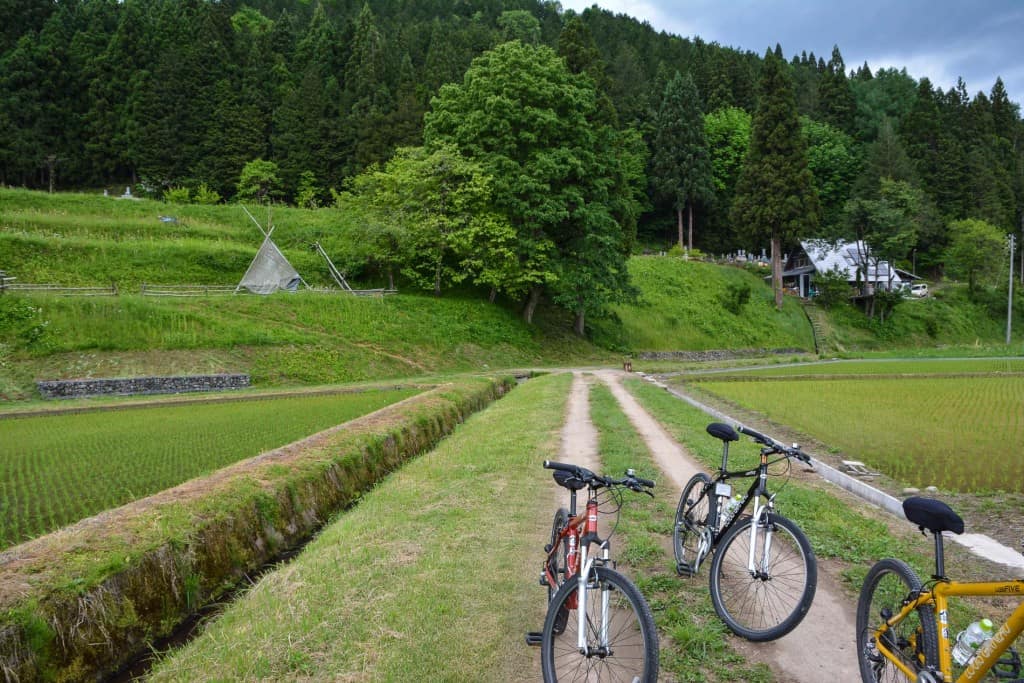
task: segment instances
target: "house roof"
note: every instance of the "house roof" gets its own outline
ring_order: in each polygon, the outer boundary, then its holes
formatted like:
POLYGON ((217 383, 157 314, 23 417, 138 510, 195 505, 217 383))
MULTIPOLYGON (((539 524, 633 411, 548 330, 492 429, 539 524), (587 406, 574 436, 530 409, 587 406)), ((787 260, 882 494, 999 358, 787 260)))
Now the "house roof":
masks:
MULTIPOLYGON (((858 267, 870 250, 863 241, 830 243, 824 240, 809 240, 800 242, 802 247, 813 264, 816 272, 825 273, 836 269, 846 274, 848 281, 856 281, 858 267)), ((894 267, 891 273, 888 261, 876 261, 868 257, 866 279, 870 282, 892 281, 895 285, 903 281, 894 267)))

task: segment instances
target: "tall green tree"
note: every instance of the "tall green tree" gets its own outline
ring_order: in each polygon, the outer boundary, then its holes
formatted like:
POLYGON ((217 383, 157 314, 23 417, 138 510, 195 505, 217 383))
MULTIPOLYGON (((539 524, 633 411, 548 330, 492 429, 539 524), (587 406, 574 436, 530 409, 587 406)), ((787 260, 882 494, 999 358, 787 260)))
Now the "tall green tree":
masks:
POLYGON ((820 201, 821 211, 821 229, 826 232, 834 232, 842 223, 844 206, 850 196, 851 188, 859 173, 861 164, 855 144, 852 138, 829 124, 813 121, 803 116, 802 129, 807 145, 808 166, 813 176, 815 189, 820 201))
POLYGON ((802 235, 812 234, 818 225, 820 208, 808 162, 787 65, 780 55, 769 50, 765 55, 759 87, 759 104, 753 119, 750 147, 738 185, 732 212, 733 222, 750 245, 769 240, 771 247, 772 276, 776 307, 782 309, 782 246, 802 235))
POLYGON ((834 46, 829 60, 819 82, 819 99, 818 106, 820 114, 825 121, 847 134, 853 134, 856 105, 850 83, 845 72, 845 65, 838 46, 834 46))
POLYGON ((1001 263, 1007 246, 1006 234, 994 225, 978 219, 966 219, 952 222, 949 227, 950 243, 946 253, 947 270, 950 275, 967 279, 970 294, 974 294, 981 284, 994 281, 999 272, 999 266, 994 264, 1001 263))
POLYGON ((355 178, 353 196, 385 234, 396 235, 405 232, 399 250, 402 273, 417 286, 441 296, 443 288, 467 279, 489 285, 486 265, 501 249, 509 250, 510 233, 507 222, 491 208, 491 180, 484 174, 480 165, 465 158, 452 145, 440 145, 431 152, 422 147, 399 149, 384 167, 374 167, 355 178))
POLYGON ((350 136, 352 153, 346 166, 346 173, 350 175, 358 172, 375 161, 390 156, 391 148, 387 118, 393 107, 393 98, 388 79, 387 62, 388 45, 383 32, 379 29, 377 19, 367 2, 363 7, 357 19, 352 43, 351 54, 345 66, 345 80, 344 97, 348 105, 346 128, 350 136))
POLYGON ((678 243, 681 249, 691 250, 693 246, 694 205, 710 201, 714 197, 713 175, 705 133, 702 107, 697 89, 689 73, 684 76, 677 71, 666 87, 655 122, 655 128, 651 146, 652 150, 650 180, 656 195, 669 200, 676 212, 678 243))
MULTIPOLYGON (((462 154, 478 162, 494 180, 493 197, 494 207, 505 215, 517 233, 516 260, 498 288, 511 296, 526 296, 523 317, 529 322, 546 287, 565 298, 567 289, 589 278, 604 285, 578 293, 585 298, 574 306, 578 330, 583 328, 582 317, 604 306, 610 296, 626 289, 625 253, 619 250, 615 268, 603 260, 597 269, 581 236, 592 232, 603 234, 609 229, 609 190, 615 186, 615 171, 598 152, 601 143, 594 122, 596 96, 591 79, 571 73, 551 48, 525 45, 517 41, 505 43, 475 59, 461 83, 444 85, 425 118, 425 141, 428 148, 447 142, 456 145, 462 154)), ((615 241, 621 250, 621 234, 615 241)))
POLYGON ((715 194, 709 217, 712 234, 707 243, 719 251, 731 250, 735 245, 735 235, 729 216, 739 179, 750 142, 751 130, 751 115, 744 110, 736 107, 728 107, 711 112, 705 116, 705 133, 709 150, 715 194))

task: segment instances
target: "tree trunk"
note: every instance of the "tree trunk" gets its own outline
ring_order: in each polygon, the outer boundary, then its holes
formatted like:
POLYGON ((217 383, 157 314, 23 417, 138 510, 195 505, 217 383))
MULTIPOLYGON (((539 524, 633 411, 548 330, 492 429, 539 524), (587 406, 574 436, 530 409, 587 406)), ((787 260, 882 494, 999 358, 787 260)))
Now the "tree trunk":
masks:
POLYGON ((581 295, 578 298, 578 307, 575 313, 575 316, 573 328, 574 333, 579 337, 583 338, 585 335, 585 311, 581 295))
POLYGON ((772 277, 773 288, 775 296, 775 302, 777 310, 781 311, 783 307, 782 272, 781 249, 781 239, 777 234, 773 234, 771 238, 771 255, 772 277))
POLYGON ((394 281, 393 270, 390 266, 387 268, 388 286, 389 289, 394 290, 394 281))
POLYGON ((532 324, 532 318, 539 302, 540 296, 542 289, 542 285, 535 285, 530 288, 525 306, 524 305, 523 318, 527 324, 532 324))
POLYGON ((693 250, 693 206, 692 202, 687 203, 688 215, 688 246, 687 248, 688 252, 693 250))
POLYGON ((497 291, 495 287, 491 286, 488 299, 489 303, 493 304, 496 300, 497 291))
POLYGON ((441 279, 442 263, 440 258, 437 263, 435 268, 434 287, 434 295, 438 297, 441 295, 441 279))
POLYGON ((685 249, 684 235, 684 231, 683 214, 682 208, 677 208, 677 217, 678 239, 678 243, 681 250, 685 249))

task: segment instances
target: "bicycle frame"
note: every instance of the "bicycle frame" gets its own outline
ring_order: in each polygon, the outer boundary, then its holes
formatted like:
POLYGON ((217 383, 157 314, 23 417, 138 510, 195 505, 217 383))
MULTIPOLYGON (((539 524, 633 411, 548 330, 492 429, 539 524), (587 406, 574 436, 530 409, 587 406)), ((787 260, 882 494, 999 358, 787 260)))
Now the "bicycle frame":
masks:
POLYGON ((910 596, 900 611, 874 631, 875 645, 880 653, 904 673, 910 681, 915 681, 917 674, 907 667, 885 647, 883 636, 888 629, 900 622, 915 610, 922 607, 935 612, 939 644, 939 667, 944 680, 953 683, 978 683, 1024 630, 1024 599, 988 642, 982 646, 968 666, 957 679, 952 679, 952 659, 948 620, 948 599, 953 596, 1016 597, 1024 598, 1024 580, 1015 580, 988 582, 960 582, 943 580, 938 582, 929 590, 922 590, 919 594, 910 596))
MULTIPOLYGON (((723 465, 715 476, 703 490, 702 496, 715 498, 714 504, 709 506, 709 527, 710 537, 706 540, 708 547, 702 551, 702 561, 736 523, 753 500, 753 518, 758 521, 764 516, 768 519, 774 510, 774 495, 767 492, 767 480, 769 461, 769 452, 762 450, 760 457, 760 463, 757 469, 750 470, 728 471, 725 468, 726 459, 723 455, 723 465), (731 478, 750 478, 754 477, 742 502, 726 525, 718 529, 718 522, 722 501, 730 494, 721 494, 719 487, 731 478), (762 497, 767 501, 762 504, 762 497)), ((760 565, 757 566, 755 556, 755 541, 758 524, 751 524, 750 535, 750 554, 747 568, 753 573, 767 573, 767 562, 770 557, 771 535, 771 526, 767 525, 766 539, 760 565)))
MULTIPOLYGON (((584 513, 576 514, 576 491, 571 491, 569 520, 549 552, 548 559, 555 555, 564 541, 568 540, 568 550, 566 554, 566 580, 570 580, 574 575, 578 585, 576 600, 578 623, 577 635, 580 652, 584 654, 590 654, 590 647, 587 641, 586 617, 587 595, 586 589, 593 569, 596 563, 605 564, 610 558, 610 544, 608 540, 601 540, 598 535, 598 501, 593 492, 588 497, 584 513), (589 557, 589 546, 593 543, 597 543, 602 553, 600 558, 589 557)), ((607 652, 609 641, 608 627, 609 607, 609 595, 605 591, 602 596, 602 616, 598 647, 607 652)), ((545 562, 545 576, 551 586, 557 586, 557 577, 552 576, 548 568, 550 563, 545 562)))

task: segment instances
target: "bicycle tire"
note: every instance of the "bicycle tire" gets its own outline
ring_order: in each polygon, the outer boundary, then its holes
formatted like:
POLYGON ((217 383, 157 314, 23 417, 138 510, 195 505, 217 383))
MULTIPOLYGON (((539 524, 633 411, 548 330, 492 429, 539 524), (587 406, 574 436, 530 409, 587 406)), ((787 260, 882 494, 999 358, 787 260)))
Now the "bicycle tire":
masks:
MULTIPOLYGON (((752 574, 748 567, 750 547, 750 527, 756 523, 751 516, 738 521, 721 540, 712 561, 710 576, 710 592, 716 613, 733 633, 750 641, 761 642, 778 639, 792 631, 804 618, 812 603, 816 589, 817 568, 815 555, 806 536, 795 523, 777 514, 772 514, 770 523, 773 529, 767 576, 752 574)), ((760 557, 765 538, 766 524, 759 521, 755 541, 755 558, 760 557)))
POLYGON ((574 599, 578 586, 577 581, 568 581, 562 585, 549 605, 542 635, 542 662, 543 680, 547 683, 576 680, 620 681, 650 683, 657 681, 659 658, 658 636, 650 608, 635 585, 617 571, 604 567, 595 567, 588 586, 586 625, 589 643, 597 644, 596 637, 601 625, 601 598, 605 590, 608 594, 611 619, 608 650, 587 656, 578 649, 578 615, 574 599), (568 618, 561 633, 555 626, 567 610, 568 618))
MULTIPOLYGON (((888 558, 877 562, 869 571, 862 586, 856 611, 857 655, 861 678, 864 683, 882 683, 890 681, 907 681, 905 674, 878 652, 873 632, 883 621, 898 613, 908 595, 921 589, 922 583, 914 571, 902 560, 888 558)), ((934 612, 928 607, 920 607, 891 628, 892 637, 887 642, 890 650, 899 655, 901 662, 915 672, 930 668, 934 671, 938 670, 938 636, 934 612)))
MULTIPOLYGON (((556 581, 555 587, 548 583, 548 601, 553 598, 558 588, 565 580, 566 576, 565 572, 567 564, 568 538, 562 540, 560 550, 550 556, 546 561, 546 570, 556 581)), ((559 543, 559 535, 568 523, 568 510, 563 507, 557 510, 553 518, 550 541, 548 548, 552 548, 559 543)))
POLYGON ((706 473, 698 473, 692 477, 684 488, 678 503, 673 531, 673 544, 677 572, 681 575, 691 575, 697 572, 701 558, 698 558, 700 544, 706 530, 711 511, 710 496, 704 494, 704 490, 712 481, 706 473))

